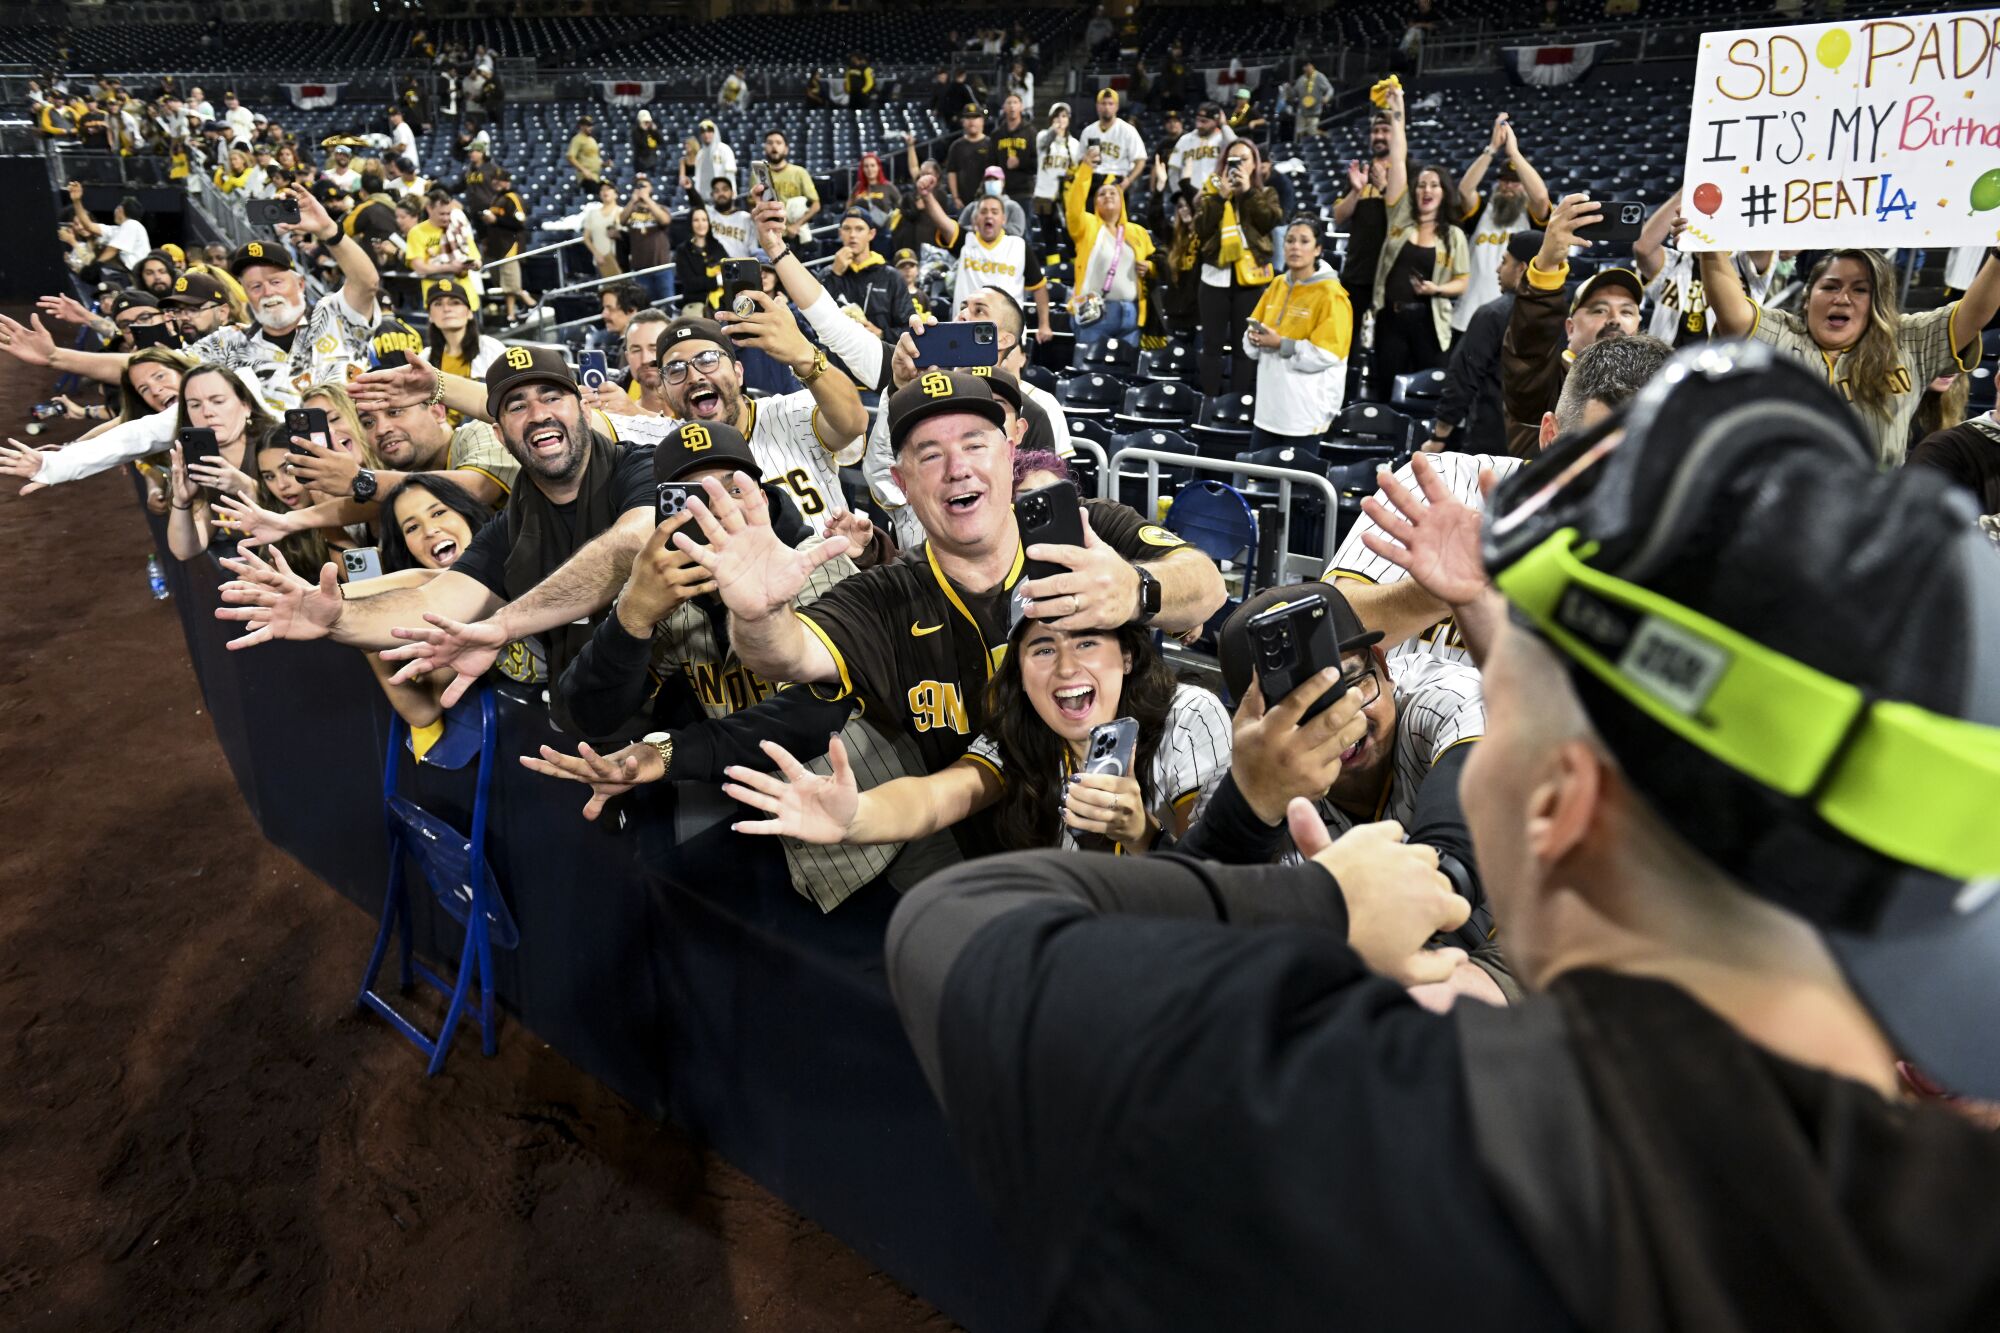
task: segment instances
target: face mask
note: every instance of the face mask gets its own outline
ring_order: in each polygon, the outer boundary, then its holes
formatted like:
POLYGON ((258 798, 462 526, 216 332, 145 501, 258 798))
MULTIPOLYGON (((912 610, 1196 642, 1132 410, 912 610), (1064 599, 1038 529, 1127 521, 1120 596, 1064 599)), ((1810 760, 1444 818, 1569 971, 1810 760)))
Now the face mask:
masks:
POLYGON ((987 180, 983 184, 983 193, 989 197, 999 197, 1002 193, 1003 181, 987 180))

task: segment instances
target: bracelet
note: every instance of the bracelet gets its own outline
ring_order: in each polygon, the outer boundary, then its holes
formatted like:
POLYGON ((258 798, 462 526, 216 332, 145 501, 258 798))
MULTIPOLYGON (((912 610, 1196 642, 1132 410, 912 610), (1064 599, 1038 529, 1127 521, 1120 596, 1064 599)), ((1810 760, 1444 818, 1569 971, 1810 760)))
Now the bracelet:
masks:
POLYGON ((433 390, 425 402, 425 406, 434 407, 442 403, 445 393, 445 378, 443 370, 436 371, 433 390))
POLYGON ((175 510, 184 512, 192 510, 193 504, 185 505, 176 504, 170 501, 170 508, 175 510))
POLYGON ((774 265, 780 262, 784 259, 793 256, 788 247, 784 247, 776 256, 769 256, 767 262, 774 265))

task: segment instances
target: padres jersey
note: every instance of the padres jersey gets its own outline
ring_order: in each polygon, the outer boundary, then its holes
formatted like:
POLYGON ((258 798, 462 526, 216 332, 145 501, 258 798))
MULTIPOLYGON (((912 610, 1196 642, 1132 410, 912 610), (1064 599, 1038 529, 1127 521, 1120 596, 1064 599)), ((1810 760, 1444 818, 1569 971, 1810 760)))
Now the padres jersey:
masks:
POLYGON ((1144 142, 1136 127, 1122 118, 1114 120, 1108 130, 1094 120, 1077 135, 1082 156, 1094 143, 1100 149, 1099 174, 1115 175, 1123 178, 1145 162, 1147 154, 1144 142))
MULTIPOLYGON (((1445 751, 1479 739, 1484 733, 1485 719, 1479 672, 1468 665, 1418 657, 1389 667, 1399 717, 1392 747, 1390 779, 1375 810, 1366 817, 1355 816, 1322 798, 1316 805, 1330 833, 1336 838, 1358 823, 1396 820, 1408 828, 1413 825, 1421 784, 1445 751)), ((1286 838, 1285 862, 1302 859, 1286 838)))
POLYGON ((712 232, 728 257, 738 259, 751 257, 752 225, 750 212, 742 209, 726 213, 712 207, 709 211, 712 232))
POLYGON ((197 341, 188 350, 202 361, 227 365, 251 376, 265 405, 275 411, 297 406, 302 392, 311 385, 328 381, 344 384, 369 368, 369 340, 377 325, 377 314, 358 315, 348 307, 340 291, 326 295, 310 308, 294 333, 289 352, 267 338, 260 327, 251 333, 235 326, 225 326, 197 341))
POLYGON ((1196 130, 1184 133, 1171 150, 1168 161, 1170 182, 1176 180, 1199 193, 1219 167, 1222 153, 1236 138, 1235 132, 1223 124, 1206 140, 1196 130))
MULTIPOLYGON (((721 718, 755 704, 788 686, 765 681, 744 667, 727 641, 725 616, 710 597, 682 604, 655 628, 649 667, 657 687, 675 673, 685 676, 707 717, 721 718)), ((819 846, 780 838, 795 888, 824 911, 830 911, 858 889, 883 874, 901 850, 902 844, 819 846)), ((879 726, 861 710, 852 716, 840 734, 859 788, 866 791, 886 781, 925 772, 913 741, 898 731, 879 726)), ((833 559, 812 572, 797 604, 808 605, 856 570, 845 556, 833 559)), ((831 773, 831 761, 823 755, 804 765, 823 777, 831 773)))
POLYGON ((976 291, 989 287, 1003 290, 1020 306, 1027 307, 1026 293, 1043 288, 1045 282, 1040 261, 1024 238, 1006 233, 989 246, 969 227, 964 232, 954 275, 953 302, 958 307, 976 291))
MULTIPOLYGON (((1024 552, 1018 549, 1008 574, 997 586, 980 592, 963 588, 944 574, 927 542, 892 563, 869 569, 841 582, 798 616, 806 630, 825 645, 839 670, 838 682, 817 687, 826 698, 858 696, 882 726, 899 725, 916 743, 926 771, 935 771, 959 758, 985 726, 987 684, 1007 647, 1010 598, 1023 576, 1024 552)), ((1186 543, 1122 506, 1105 502, 1089 506, 1090 522, 1098 537, 1128 561, 1153 560, 1186 543)))
POLYGON ((821 413, 809 388, 784 395, 743 401, 748 419, 742 431, 768 483, 780 485, 792 495, 805 521, 818 529, 830 514, 848 510, 835 456, 858 441, 831 439, 824 434, 821 413))
POLYGON ((1537 226, 1526 210, 1511 224, 1503 225, 1494 220, 1492 200, 1488 197, 1466 227, 1469 255, 1467 288, 1454 302, 1450 325, 1456 332, 1464 332, 1479 308, 1500 295, 1499 267, 1513 233, 1537 226))
MULTIPOLYGON (((1147 812, 1159 827, 1171 832, 1184 812, 1190 825, 1199 815, 1232 762, 1232 721, 1224 705, 1211 691, 1182 683, 1177 688, 1164 723, 1162 738, 1152 757, 1150 778, 1153 801, 1147 812)), ((988 767, 1003 784, 1006 780, 1000 745, 989 733, 975 739, 964 757, 988 767)), ((1059 846, 1066 850, 1080 850, 1073 830, 1059 820, 1059 846)))
MULTIPOLYGON (((1404 569, 1370 551, 1363 542, 1365 532, 1381 533, 1379 526, 1363 512, 1353 523, 1322 580, 1330 582, 1346 579, 1377 585, 1393 584, 1409 577, 1404 569)), ((1490 467, 1498 479, 1504 479, 1524 464, 1524 460, 1512 457, 1447 453, 1427 455, 1454 499, 1483 512, 1485 501, 1478 485, 1481 467, 1490 467)), ((1448 617, 1425 633, 1387 650, 1387 659, 1393 671, 1408 661, 1427 658, 1469 666, 1473 663, 1454 618, 1448 617)), ((1421 494, 1411 466, 1406 464, 1394 473, 1398 482, 1413 493, 1421 494)), ((1377 499, 1387 504, 1378 490, 1377 499)))

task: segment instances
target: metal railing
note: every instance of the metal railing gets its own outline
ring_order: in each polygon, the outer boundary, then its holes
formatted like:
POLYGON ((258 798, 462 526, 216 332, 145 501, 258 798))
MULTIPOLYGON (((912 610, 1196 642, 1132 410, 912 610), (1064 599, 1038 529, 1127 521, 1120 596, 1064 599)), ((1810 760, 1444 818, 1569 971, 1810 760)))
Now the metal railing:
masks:
MULTIPOLYGON (((1243 476, 1278 482, 1276 502, 1279 536, 1280 582, 1293 577, 1295 568, 1310 557, 1290 550, 1291 506, 1295 485, 1318 491, 1326 505, 1321 551, 1315 564, 1303 577, 1316 579, 1331 565, 1338 546, 1338 520, 1340 493, 1328 478, 1312 473, 1239 461, 1145 449, 1124 449, 1114 459, 1121 469, 1127 462, 1146 465, 1147 499, 1143 513, 1149 517, 1157 513, 1162 467, 1214 473, 1224 477, 1243 476)), ((1100 467, 1100 495, 1104 494, 1105 480, 1112 468, 1100 467)), ((1119 475, 1110 475, 1113 499, 1119 475)))

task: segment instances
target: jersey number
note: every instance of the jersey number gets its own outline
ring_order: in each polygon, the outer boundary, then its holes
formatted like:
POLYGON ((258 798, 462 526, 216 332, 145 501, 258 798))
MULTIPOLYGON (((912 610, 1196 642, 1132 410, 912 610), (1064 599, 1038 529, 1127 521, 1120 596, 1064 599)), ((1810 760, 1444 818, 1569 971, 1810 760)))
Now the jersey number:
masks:
POLYGON ((908 698, 914 725, 917 731, 948 730, 965 735, 969 730, 968 718, 957 684, 926 680, 909 690, 908 698))
POLYGON ((811 475, 805 468, 796 468, 785 474, 785 483, 800 498, 802 515, 809 517, 825 512, 826 504, 819 492, 811 483, 811 475))

